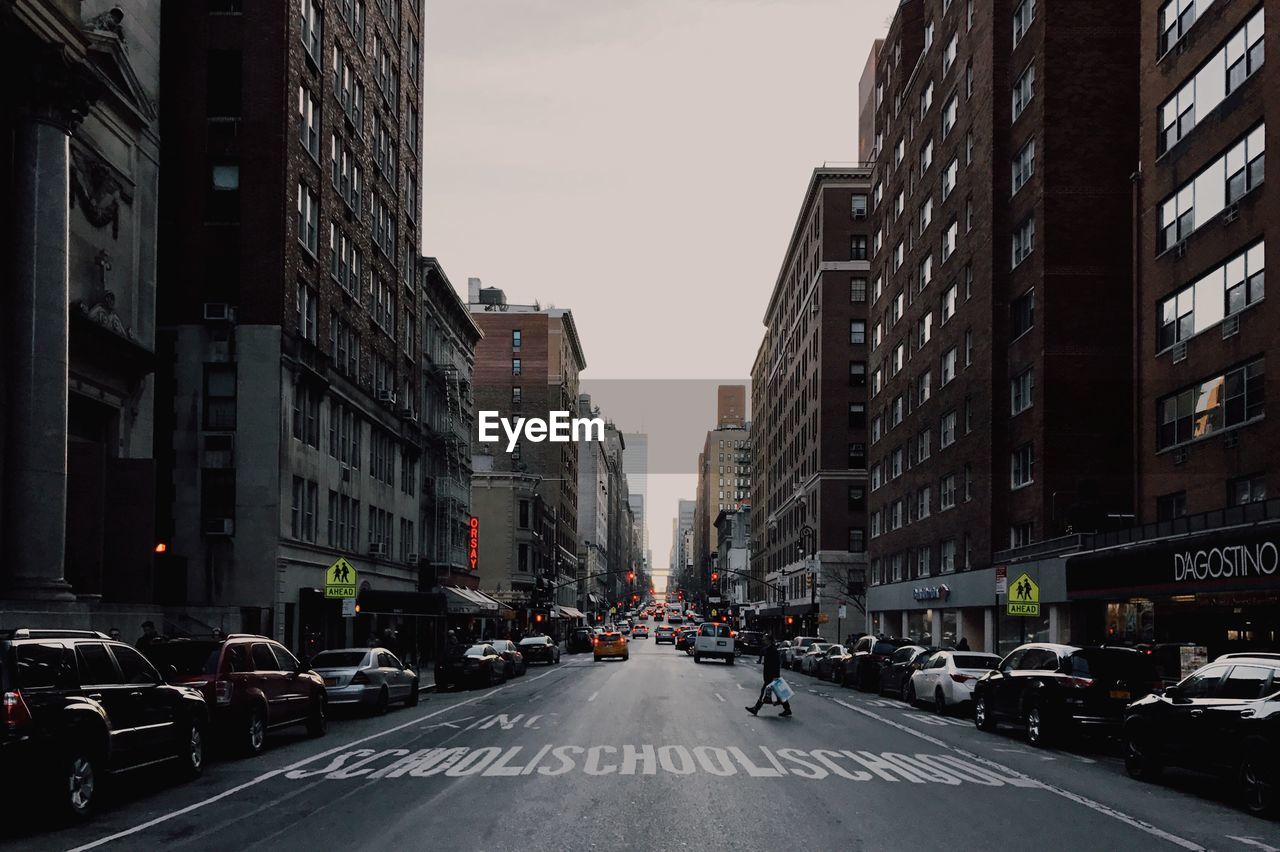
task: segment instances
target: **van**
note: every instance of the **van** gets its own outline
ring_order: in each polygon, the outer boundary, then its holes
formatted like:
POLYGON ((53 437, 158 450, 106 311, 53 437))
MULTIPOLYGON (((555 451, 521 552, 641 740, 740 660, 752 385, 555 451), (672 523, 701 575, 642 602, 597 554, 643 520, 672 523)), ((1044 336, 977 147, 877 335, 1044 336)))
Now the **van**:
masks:
POLYGON ((694 661, 700 664, 704 658, 720 658, 726 660, 731 666, 735 661, 735 639, 734 632, 728 624, 708 622, 700 625, 694 643, 694 661))

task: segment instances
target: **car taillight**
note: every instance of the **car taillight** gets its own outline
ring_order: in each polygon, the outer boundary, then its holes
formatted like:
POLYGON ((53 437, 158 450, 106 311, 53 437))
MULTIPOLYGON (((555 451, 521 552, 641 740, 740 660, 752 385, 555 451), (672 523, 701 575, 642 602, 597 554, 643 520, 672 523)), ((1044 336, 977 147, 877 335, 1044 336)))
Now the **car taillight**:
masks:
POLYGON ((233 688, 233 683, 228 680, 218 680, 214 682, 215 701, 218 706, 227 705, 231 703, 233 688))
POLYGON ((1094 678, 1080 677, 1073 676, 1065 678, 1066 685, 1081 688, 1092 686, 1095 682, 1094 678))
POLYGON ((962 684, 968 681, 977 679, 976 676, 958 673, 954 673, 949 676, 954 682, 962 684))
POLYGON ((368 675, 363 671, 357 671, 353 676, 351 680, 351 684, 368 684, 369 680, 368 675))
POLYGON ((4 693, 3 700, 3 705, 6 729, 10 732, 16 732, 29 724, 32 720, 30 712, 20 692, 16 690, 4 693))

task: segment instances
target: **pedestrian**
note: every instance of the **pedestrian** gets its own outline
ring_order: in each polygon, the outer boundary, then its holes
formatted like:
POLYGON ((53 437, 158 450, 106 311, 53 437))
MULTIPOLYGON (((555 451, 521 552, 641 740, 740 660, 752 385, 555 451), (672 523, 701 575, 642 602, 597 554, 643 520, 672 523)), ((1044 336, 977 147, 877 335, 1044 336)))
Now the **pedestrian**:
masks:
POLYGON ((216 642, 222 642, 226 640, 226 635, 222 629, 215 626, 212 630, 212 639, 216 642))
POLYGON ((967 638, 961 637, 956 647, 956 651, 971 651, 967 638))
POLYGON ((135 646, 140 649, 144 649, 159 641, 161 637, 152 621, 148 620, 141 624, 143 635, 136 641, 135 646))
POLYGON ((111 627, 108 632, 111 640, 117 641, 121 641, 121 631, 115 627, 111 627))
MULTIPOLYGON (((780 677, 780 656, 775 642, 771 634, 760 659, 763 663, 763 685, 757 701, 754 706, 747 706, 745 710, 755 716, 764 704, 766 695, 772 681, 780 677)), ((784 701, 781 716, 788 717, 793 715, 788 701, 784 701)))

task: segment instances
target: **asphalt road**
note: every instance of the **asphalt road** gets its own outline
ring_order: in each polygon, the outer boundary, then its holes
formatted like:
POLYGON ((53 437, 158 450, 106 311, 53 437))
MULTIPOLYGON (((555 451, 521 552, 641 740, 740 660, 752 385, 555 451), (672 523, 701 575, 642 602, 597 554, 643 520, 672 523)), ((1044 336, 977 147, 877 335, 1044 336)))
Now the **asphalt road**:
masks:
POLYGON ((34 825, 1 843, 23 849, 448 849, 519 850, 662 849, 990 849, 1033 846, 1039 849, 1280 849, 1280 823, 1258 820, 1234 808, 1213 779, 1175 774, 1158 786, 1132 781, 1106 743, 1057 752, 1032 749, 1015 732, 981 733, 966 719, 941 718, 903 704, 788 674, 797 692, 792 719, 767 706, 756 719, 744 712, 762 682, 755 661, 697 663, 668 646, 639 639, 626 663, 566 655, 559 666, 538 668, 500 688, 428 695, 420 706, 373 718, 334 719, 325 738, 309 741, 301 732, 280 734, 262 758, 214 760, 196 783, 174 786, 162 775, 131 778, 91 825, 57 829, 34 825))

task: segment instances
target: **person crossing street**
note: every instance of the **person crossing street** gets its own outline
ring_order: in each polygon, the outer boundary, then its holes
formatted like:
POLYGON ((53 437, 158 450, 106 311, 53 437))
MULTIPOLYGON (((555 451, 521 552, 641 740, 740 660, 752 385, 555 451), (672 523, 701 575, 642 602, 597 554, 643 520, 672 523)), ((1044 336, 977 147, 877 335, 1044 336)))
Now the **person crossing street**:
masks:
MULTIPOLYGON (((771 683, 780 676, 780 655, 774 638, 770 635, 767 640, 767 644, 761 655, 760 660, 763 664, 763 685, 755 705, 744 708, 755 717, 763 705, 771 683)), ((781 716, 788 717, 793 714, 788 701, 784 701, 781 716)))

